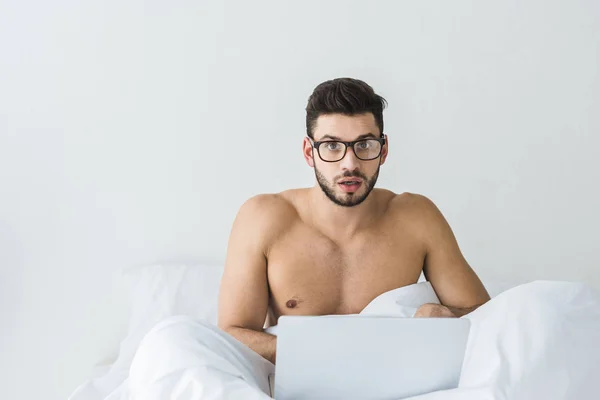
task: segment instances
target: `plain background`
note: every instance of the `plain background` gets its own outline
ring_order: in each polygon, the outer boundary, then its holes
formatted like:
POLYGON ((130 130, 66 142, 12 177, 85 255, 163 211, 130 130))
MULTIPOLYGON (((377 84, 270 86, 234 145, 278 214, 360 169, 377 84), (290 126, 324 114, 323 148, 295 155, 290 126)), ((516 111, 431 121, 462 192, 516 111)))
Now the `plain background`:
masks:
POLYGON ((119 1, 85 2, 58 0, 50 2, 0 1, 0 399, 63 399, 87 377, 93 365, 111 353, 124 335, 128 309, 120 276, 122 268, 157 261, 223 262, 230 228, 238 208, 250 195, 312 185, 315 177, 301 156, 306 100, 318 82, 345 75, 365 80, 390 102, 385 118, 391 153, 377 186, 425 194, 437 204, 451 224, 468 261, 483 278, 516 281, 535 279, 580 280, 600 288, 598 241, 600 182, 600 3, 593 0, 483 1, 327 1, 278 2, 119 1))

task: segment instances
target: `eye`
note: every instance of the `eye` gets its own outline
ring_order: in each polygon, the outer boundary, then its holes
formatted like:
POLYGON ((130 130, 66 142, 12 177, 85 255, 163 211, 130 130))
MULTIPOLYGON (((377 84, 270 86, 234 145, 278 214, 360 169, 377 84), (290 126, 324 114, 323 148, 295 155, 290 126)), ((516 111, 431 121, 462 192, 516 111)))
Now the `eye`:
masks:
POLYGON ((361 141, 363 142, 358 142, 357 145, 359 149, 364 150, 369 149, 371 146, 369 142, 367 141, 361 141))
POLYGON ((341 144, 338 142, 327 142, 325 145, 327 150, 332 151, 336 151, 341 149, 341 144))

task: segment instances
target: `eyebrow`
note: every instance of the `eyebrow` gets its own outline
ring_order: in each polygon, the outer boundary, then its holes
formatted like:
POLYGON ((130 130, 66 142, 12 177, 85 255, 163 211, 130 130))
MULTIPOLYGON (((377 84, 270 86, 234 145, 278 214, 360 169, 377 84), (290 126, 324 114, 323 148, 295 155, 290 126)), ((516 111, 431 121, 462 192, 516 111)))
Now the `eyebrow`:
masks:
MULTIPOLYGON (((357 137, 355 140, 359 140, 367 138, 377 138, 377 136, 371 133, 366 133, 368 134, 363 134, 357 137)), ((327 134, 322 137, 321 140, 322 141, 325 139, 330 139, 334 140, 341 141, 341 138, 331 135, 327 134)))

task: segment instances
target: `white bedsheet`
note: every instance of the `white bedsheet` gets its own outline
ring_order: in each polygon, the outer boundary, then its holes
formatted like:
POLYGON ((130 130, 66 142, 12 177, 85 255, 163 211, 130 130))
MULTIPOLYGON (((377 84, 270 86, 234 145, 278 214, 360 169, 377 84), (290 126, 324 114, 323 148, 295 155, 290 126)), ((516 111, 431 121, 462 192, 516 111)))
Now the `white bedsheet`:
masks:
POLYGON ((467 316, 472 324, 460 381, 459 388, 413 397, 419 400, 447 400, 454 399, 469 400, 504 399, 519 400, 542 399, 547 400, 570 399, 600 399, 600 294, 586 285, 573 283, 538 281, 508 290, 467 316))
MULTIPOLYGON (((586 285, 573 283, 540 281, 519 286, 503 293, 464 318, 470 319, 472 325, 460 381, 459 388, 418 396, 411 399, 425 400, 546 399, 600 399, 600 295, 586 285)), ((193 371, 183 366, 199 362, 188 355, 171 355, 165 359, 164 349, 158 344, 153 348, 146 345, 143 379, 148 378, 163 397, 175 400, 197 400, 205 398, 200 394, 208 382, 213 389, 227 394, 228 385, 236 385, 231 380, 221 383, 204 375, 195 377, 193 371), (167 375, 152 382, 152 374, 156 373, 165 360, 180 365, 167 375), (184 381, 196 390, 183 390, 179 384, 184 381), (175 387, 180 394, 175 395, 175 387)), ((365 308, 362 314, 410 316, 421 303, 437 301, 429 283, 420 283, 384 293, 365 308)), ((110 400, 130 400, 129 383, 126 379, 121 386, 105 399, 110 400)), ((265 364, 251 357, 250 362, 264 371, 265 364)), ((97 400, 82 393, 71 400, 97 400)), ((190 325, 187 335, 206 330, 190 325)), ((253 398, 269 398, 251 390, 253 398)), ((211 398, 226 398, 217 396, 211 398)))

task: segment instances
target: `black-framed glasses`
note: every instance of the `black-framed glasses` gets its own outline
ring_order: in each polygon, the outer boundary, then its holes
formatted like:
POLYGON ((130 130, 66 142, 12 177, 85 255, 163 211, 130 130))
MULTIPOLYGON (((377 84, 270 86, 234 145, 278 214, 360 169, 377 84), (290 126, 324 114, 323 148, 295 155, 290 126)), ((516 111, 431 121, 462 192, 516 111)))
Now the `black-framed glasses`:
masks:
POLYGON ((339 141, 337 140, 315 141, 311 140, 313 147, 317 149, 317 153, 321 159, 326 162, 336 162, 341 160, 345 157, 348 147, 352 148, 357 158, 364 161, 368 161, 378 158, 381 154, 382 149, 386 140, 383 136, 382 138, 375 138, 363 139, 350 142, 339 141))

